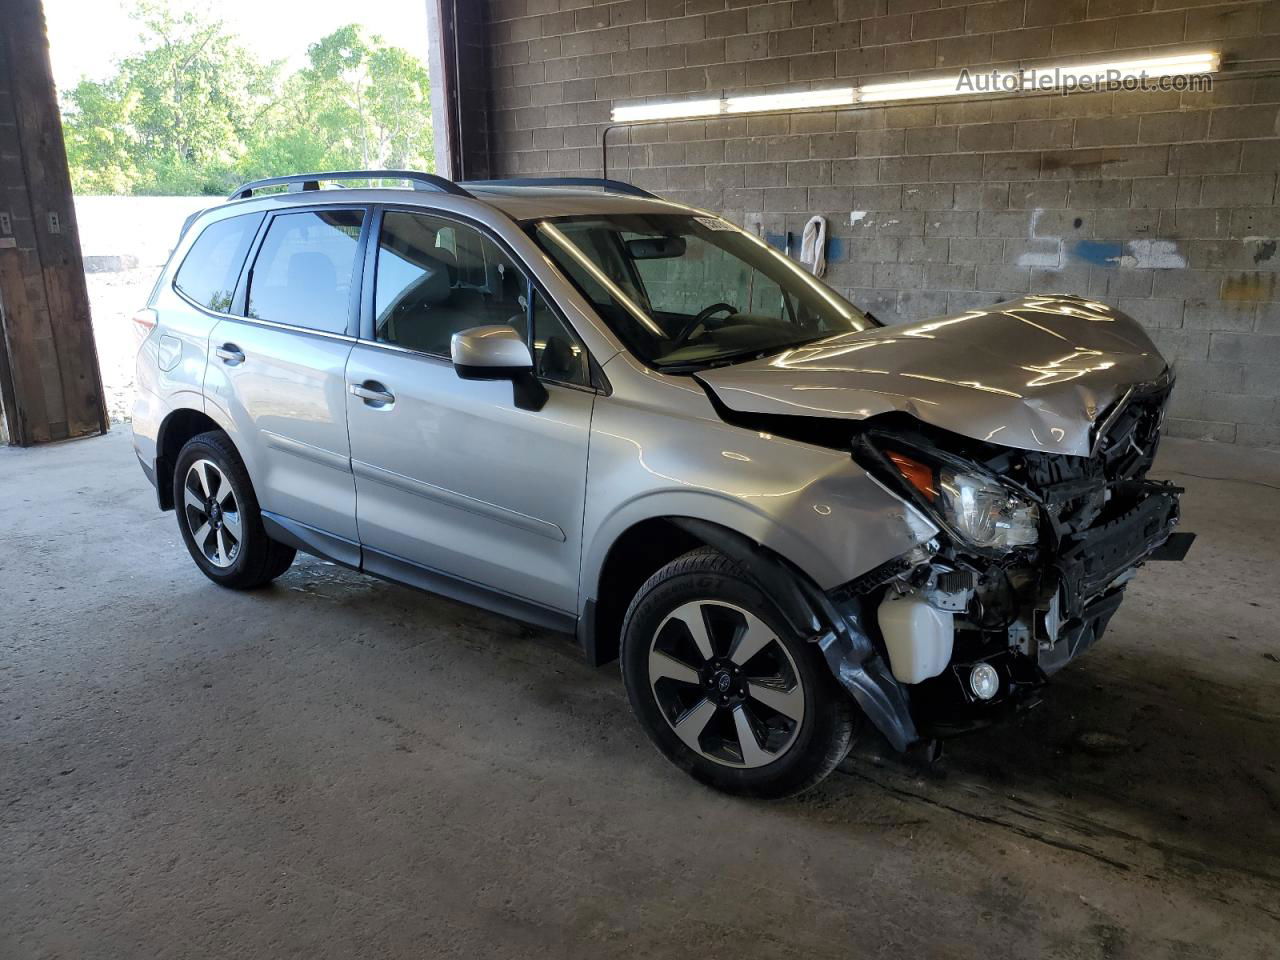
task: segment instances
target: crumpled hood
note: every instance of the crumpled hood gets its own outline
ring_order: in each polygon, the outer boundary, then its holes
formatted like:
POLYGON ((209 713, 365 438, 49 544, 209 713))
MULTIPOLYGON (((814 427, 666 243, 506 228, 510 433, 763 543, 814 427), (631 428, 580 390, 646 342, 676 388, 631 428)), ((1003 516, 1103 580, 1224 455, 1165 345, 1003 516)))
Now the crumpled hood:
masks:
POLYGON ((1156 382, 1166 373, 1167 365, 1137 321, 1104 305, 1074 297, 1030 296, 953 316, 835 336, 764 359, 703 371, 697 375, 726 407, 744 413, 781 414, 857 420, 892 411, 905 412, 925 422, 968 437, 1017 448, 1083 456, 1090 454, 1092 424, 1133 385, 1156 382))

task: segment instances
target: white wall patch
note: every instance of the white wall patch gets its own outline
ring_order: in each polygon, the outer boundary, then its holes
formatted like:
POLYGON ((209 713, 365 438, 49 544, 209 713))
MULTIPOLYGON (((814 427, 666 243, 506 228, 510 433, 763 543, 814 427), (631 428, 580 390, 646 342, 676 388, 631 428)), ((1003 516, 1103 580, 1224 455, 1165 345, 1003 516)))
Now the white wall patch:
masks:
POLYGON ((1044 208, 1036 208, 1032 212, 1028 229, 1028 242, 1038 244, 1038 249, 1029 249, 1020 254, 1017 262, 1019 266, 1031 268, 1038 267, 1047 267, 1058 268, 1063 262, 1063 242, 1060 237, 1040 236, 1038 232, 1039 221, 1044 212, 1044 208))
POLYGON ((1178 250, 1175 242, 1167 240, 1144 240, 1133 240, 1127 243, 1129 254, 1110 259, 1121 267, 1132 268, 1177 269, 1186 268, 1186 259, 1178 250))

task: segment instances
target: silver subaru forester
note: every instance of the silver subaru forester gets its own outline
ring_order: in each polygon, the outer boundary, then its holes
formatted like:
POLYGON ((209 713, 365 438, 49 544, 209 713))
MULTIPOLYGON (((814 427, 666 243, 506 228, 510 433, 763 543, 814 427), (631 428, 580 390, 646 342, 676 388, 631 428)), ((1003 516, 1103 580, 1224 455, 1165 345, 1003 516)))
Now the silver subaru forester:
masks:
POLYGON ((1031 296, 937 319, 886 328, 768 244, 711 213, 664 201, 624 182, 561 178, 458 183, 410 171, 354 171, 257 180, 189 221, 143 312, 133 427, 138 458, 204 575, 225 588, 259 588, 285 572, 298 550, 574 636, 594 665, 618 658, 632 708, 661 752, 697 779, 729 792, 778 798, 817 784, 843 759, 861 726, 900 749, 931 749, 940 737, 986 724, 1025 703, 1046 679, 1098 639, 1144 560, 1181 558, 1193 535, 1176 532, 1179 488, 1147 480, 1173 376, 1139 325, 1105 304, 1068 296, 1031 296))

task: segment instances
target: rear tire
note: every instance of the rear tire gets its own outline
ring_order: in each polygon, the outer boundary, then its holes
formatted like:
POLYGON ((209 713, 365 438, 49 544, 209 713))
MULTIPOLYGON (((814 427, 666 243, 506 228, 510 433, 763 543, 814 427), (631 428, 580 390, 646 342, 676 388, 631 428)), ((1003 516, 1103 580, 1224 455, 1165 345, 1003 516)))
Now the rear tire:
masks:
POLYGON ((632 708, 653 742, 666 757, 697 780, 730 794, 777 799, 795 794, 818 784, 844 759, 852 743, 858 714, 852 700, 833 678, 816 645, 795 634, 777 608, 738 564, 711 548, 701 548, 676 559, 655 573, 639 590, 626 613, 622 632, 621 669, 632 708))
POLYGON ((267 537, 256 496, 244 464, 228 437, 220 431, 209 431, 190 439, 178 454, 173 481, 173 494, 179 529, 192 558, 203 573, 216 584, 233 589, 251 589, 264 586, 284 573, 294 561, 296 550, 267 537))

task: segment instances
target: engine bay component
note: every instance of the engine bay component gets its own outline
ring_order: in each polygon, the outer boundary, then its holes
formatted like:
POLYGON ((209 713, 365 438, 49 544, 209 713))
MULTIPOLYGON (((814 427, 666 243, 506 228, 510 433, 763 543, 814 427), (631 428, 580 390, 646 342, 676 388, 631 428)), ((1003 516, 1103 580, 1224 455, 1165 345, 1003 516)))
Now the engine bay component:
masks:
POLYGON ((877 619, 888 653, 892 673, 900 683, 915 684, 940 674, 946 667, 951 658, 954 640, 954 615, 950 612, 939 609, 918 592, 900 593, 890 588, 879 605, 877 619))

